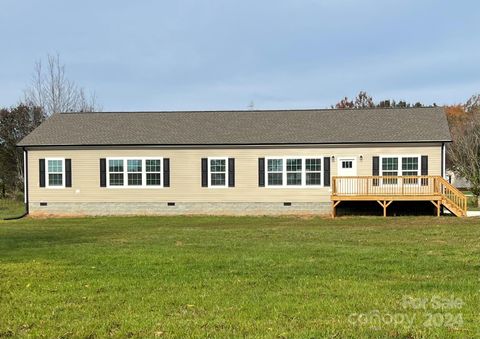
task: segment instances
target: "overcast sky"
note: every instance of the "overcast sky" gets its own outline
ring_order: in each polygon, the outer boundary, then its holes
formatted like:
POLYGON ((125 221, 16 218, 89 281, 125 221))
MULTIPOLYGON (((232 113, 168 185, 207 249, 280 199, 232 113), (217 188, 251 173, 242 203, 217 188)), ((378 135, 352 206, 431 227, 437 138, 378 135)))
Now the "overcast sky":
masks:
POLYGON ((344 0, 160 0, 156 1, 86 0, 77 1, 53 0, 0 0, 0 106, 10 106, 17 103, 32 74, 34 62, 50 53, 59 53, 70 78, 88 90, 94 90, 104 110, 146 110, 245 109, 252 100, 257 108, 325 108, 346 96, 353 97, 359 90, 365 90, 377 100, 390 98, 441 104, 464 102, 472 94, 480 92, 480 1, 414 0, 366 0, 362 1, 344 0))

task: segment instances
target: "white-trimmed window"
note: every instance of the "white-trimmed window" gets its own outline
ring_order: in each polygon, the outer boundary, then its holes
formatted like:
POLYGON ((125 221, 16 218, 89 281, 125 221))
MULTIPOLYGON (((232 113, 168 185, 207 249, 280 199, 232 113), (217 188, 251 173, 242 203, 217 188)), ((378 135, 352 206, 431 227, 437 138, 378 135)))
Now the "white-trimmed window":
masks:
POLYGON ((142 159, 127 159, 127 170, 128 186, 142 186, 142 159))
POLYGON ((129 158, 107 158, 107 187, 128 187, 132 188, 157 187, 162 187, 162 164, 163 158, 154 158, 133 157, 129 158))
POLYGON ((147 159, 145 160, 146 172, 146 185, 149 186, 161 186, 162 184, 162 171, 161 173, 162 165, 162 161, 159 159, 147 159))
POLYGON ((294 158, 296 159, 286 159, 287 184, 289 186, 301 186, 302 184, 302 165, 303 159, 299 158, 294 158))
POLYGON ((227 187, 228 183, 228 158, 208 158, 208 187, 227 187))
MULTIPOLYGON (((386 156, 381 158, 381 171, 380 176, 419 176, 420 170, 419 163, 420 165, 420 156, 386 156)), ((385 178, 383 180, 383 184, 390 185, 394 185, 398 183, 398 179, 394 178, 391 179, 385 178)), ((407 178, 404 183, 409 184, 418 184, 418 180, 415 178, 407 178)))
POLYGON ((284 162, 283 159, 267 159, 267 186, 283 186, 283 171, 284 167, 283 166, 284 162))
MULTIPOLYGON (((402 176, 418 176, 419 174, 419 158, 418 156, 416 157, 402 157, 401 161, 402 165, 402 176)), ((404 183, 407 184, 418 184, 418 179, 416 178, 406 178, 408 179, 404 179, 404 183)))
POLYGON ((266 158, 267 162, 266 171, 266 185, 272 187, 322 187, 322 157, 272 157, 270 158, 266 158))
POLYGON ((65 158, 46 158, 46 186, 53 188, 61 188, 65 187, 65 158))
MULTIPOLYGON (((383 159, 382 157, 382 162, 381 167, 382 171, 381 175, 386 177, 390 176, 394 177, 398 176, 398 158, 396 157, 384 157, 383 159)), ((398 183, 398 181, 395 177, 390 179, 384 178, 383 180, 383 184, 387 185, 393 185, 398 183)))
POLYGON ((309 186, 318 186, 322 184, 322 162, 320 158, 306 158, 305 161, 306 181, 306 185, 309 186))
POLYGON ((124 186, 124 160, 122 159, 109 159, 108 162, 108 186, 124 186))

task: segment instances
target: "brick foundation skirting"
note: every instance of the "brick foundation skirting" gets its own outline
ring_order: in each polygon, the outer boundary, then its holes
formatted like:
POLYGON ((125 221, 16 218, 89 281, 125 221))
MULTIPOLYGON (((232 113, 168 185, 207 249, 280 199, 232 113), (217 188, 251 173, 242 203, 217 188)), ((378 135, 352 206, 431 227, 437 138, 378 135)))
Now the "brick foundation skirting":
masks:
POLYGON ((30 202, 29 207, 30 214, 35 215, 194 215, 198 214, 209 215, 327 215, 331 213, 332 209, 330 202, 293 202, 289 203, 277 202, 162 202, 151 202, 147 203, 127 202, 100 202, 82 203, 60 202, 30 202))

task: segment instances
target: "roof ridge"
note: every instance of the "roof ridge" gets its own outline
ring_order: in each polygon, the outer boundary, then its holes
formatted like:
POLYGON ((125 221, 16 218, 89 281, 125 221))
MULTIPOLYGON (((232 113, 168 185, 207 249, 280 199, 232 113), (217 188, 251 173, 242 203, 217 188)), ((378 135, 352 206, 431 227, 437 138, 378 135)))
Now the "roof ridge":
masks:
POLYGON ((182 110, 150 111, 146 110, 134 111, 104 111, 82 112, 59 112, 55 114, 66 114, 64 115, 73 114, 115 114, 153 113, 232 113, 277 112, 306 112, 325 111, 323 112, 332 111, 350 111, 354 112, 380 110, 404 110, 439 109, 443 109, 445 106, 424 106, 422 107, 384 107, 362 108, 327 108, 283 109, 259 109, 251 110, 247 109, 239 110, 182 110))

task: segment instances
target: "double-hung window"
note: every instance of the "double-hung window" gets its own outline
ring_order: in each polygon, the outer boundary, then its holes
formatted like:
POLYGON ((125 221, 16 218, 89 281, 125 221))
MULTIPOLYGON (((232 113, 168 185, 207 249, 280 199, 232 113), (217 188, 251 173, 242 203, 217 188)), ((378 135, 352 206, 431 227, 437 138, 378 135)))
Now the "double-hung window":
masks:
POLYGON ((47 165, 47 187, 55 188, 56 187, 60 188, 65 187, 65 159, 46 159, 47 165))
POLYGON ((227 158, 208 158, 209 174, 209 179, 208 177, 210 187, 226 187, 228 182, 228 165, 227 158))
POLYGON ((273 158, 267 158, 267 163, 266 180, 267 186, 276 187, 300 187, 304 186, 313 187, 322 185, 322 157, 281 157, 273 158))
POLYGON ((146 170, 146 185, 149 186, 161 186, 162 184, 161 167, 161 160, 159 159, 147 159, 145 160, 146 170))
POLYGON ((283 186, 283 163, 284 163, 283 159, 268 159, 267 164, 267 182, 268 186, 283 186))
MULTIPOLYGON (((383 158, 382 159, 382 176, 386 177, 390 176, 394 177, 398 176, 398 158, 396 157, 385 157, 383 158)), ((397 184, 398 180, 395 178, 384 178, 383 180, 383 184, 385 184, 392 185, 397 184)))
POLYGON ((287 183, 288 186, 301 186, 302 184, 302 165, 303 159, 286 159, 287 183))
MULTIPOLYGON (((419 158, 417 157, 402 157, 402 176, 418 176, 419 174, 419 158)), ((405 184, 416 184, 418 183, 418 179, 416 178, 405 178, 404 181, 405 184)))
POLYGON ((108 161, 107 172, 108 187, 162 187, 162 158, 109 158, 108 161))
POLYGON ((109 173, 108 176, 109 182, 109 186, 124 186, 124 160, 122 159, 109 159, 108 164, 108 169, 109 173))
MULTIPOLYGON (((399 156, 396 157, 390 156, 386 157, 381 157, 381 176, 387 177, 390 176, 419 176, 419 156, 409 156, 405 157, 399 156)), ((388 185, 393 185, 398 184, 398 178, 383 178, 383 184, 388 185)), ((418 184, 418 178, 403 178, 405 184, 418 184)))
POLYGON ((308 186, 321 185, 322 180, 321 173, 322 166, 320 158, 309 158, 305 159, 306 181, 306 185, 308 186))
POLYGON ((128 158, 127 163, 128 187, 129 186, 142 186, 142 160, 140 159, 129 159, 128 158))

